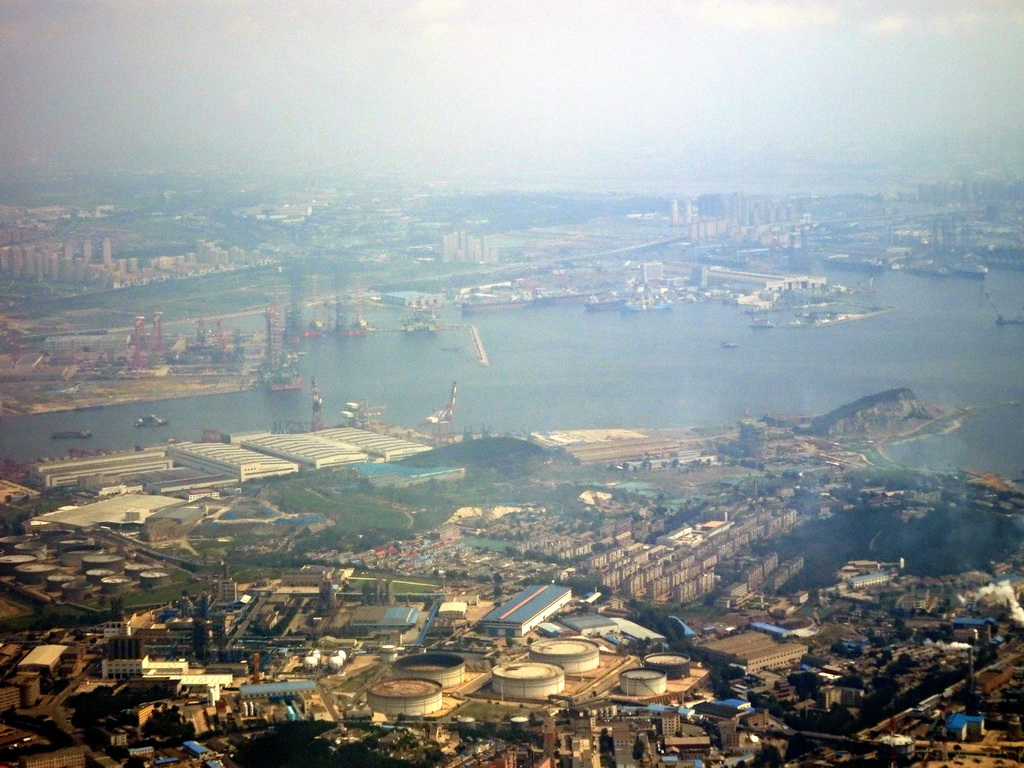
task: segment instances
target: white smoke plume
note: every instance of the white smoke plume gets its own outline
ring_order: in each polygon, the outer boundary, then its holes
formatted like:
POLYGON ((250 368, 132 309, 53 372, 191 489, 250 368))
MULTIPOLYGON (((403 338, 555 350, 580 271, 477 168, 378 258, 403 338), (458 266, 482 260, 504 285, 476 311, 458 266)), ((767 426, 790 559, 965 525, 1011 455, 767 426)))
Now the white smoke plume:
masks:
POLYGON ((933 641, 929 639, 926 639, 923 644, 927 647, 932 647, 947 651, 955 651, 968 650, 972 647, 969 643, 957 642, 947 643, 943 641, 933 641))
POLYGON ((1019 626, 1024 627, 1024 611, 1017 599, 1016 593, 1008 581, 1002 581, 987 584, 977 592, 977 599, 989 597, 1002 604, 1008 609, 1013 622, 1019 626))

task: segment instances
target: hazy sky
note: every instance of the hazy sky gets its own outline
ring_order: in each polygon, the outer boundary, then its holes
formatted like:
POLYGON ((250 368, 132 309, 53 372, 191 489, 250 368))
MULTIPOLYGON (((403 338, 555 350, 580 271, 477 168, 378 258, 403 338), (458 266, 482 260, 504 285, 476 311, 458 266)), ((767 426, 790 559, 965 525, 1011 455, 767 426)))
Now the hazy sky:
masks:
POLYGON ((1024 122, 1024 1, 1002 0, 373 0, 0 0, 0 120, 3 160, 100 160, 125 165, 231 157, 236 162, 339 162, 367 168, 410 165, 438 172, 556 168, 710 153, 765 154, 829 148, 913 146, 925 138, 1020 133, 1024 122))

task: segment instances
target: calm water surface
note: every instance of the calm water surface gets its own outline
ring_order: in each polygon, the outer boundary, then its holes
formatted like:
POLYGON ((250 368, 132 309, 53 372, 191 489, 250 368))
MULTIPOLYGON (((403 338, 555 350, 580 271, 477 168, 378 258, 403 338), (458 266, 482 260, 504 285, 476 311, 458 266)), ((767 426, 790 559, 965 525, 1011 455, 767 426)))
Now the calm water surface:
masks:
MULTIPOLYGON (((755 330, 740 309, 715 303, 677 304, 671 311, 645 314, 587 313, 578 305, 472 316, 483 338, 492 365, 479 367, 468 330, 447 330, 430 337, 384 332, 353 339, 324 338, 303 343, 300 370, 307 380, 314 375, 322 387, 327 423, 338 422, 346 400, 380 405, 385 422, 415 427, 446 402, 452 380, 460 382, 455 429, 487 427, 496 432, 592 427, 653 427, 714 426, 767 412, 815 414, 886 388, 908 386, 925 402, 981 407, 981 415, 953 434, 894 446, 889 453, 903 463, 939 469, 969 466, 1020 478, 1024 471, 1024 326, 997 326, 985 290, 1007 315, 1016 311, 1024 299, 1024 273, 992 271, 985 282, 956 279, 938 280, 892 272, 875 279, 876 294, 863 300, 898 307, 897 313, 827 328, 755 330), (738 348, 722 348, 722 342, 737 342, 738 348)), ((259 391, 9 419, 0 422, 0 455, 23 461, 64 452, 70 444, 48 438, 55 429, 92 429, 94 438, 79 444, 89 448, 124 448, 170 438, 197 440, 206 426, 229 432, 270 430, 276 421, 310 419, 309 392, 273 393, 259 391), (170 419, 171 426, 157 430, 134 429, 135 418, 153 412, 170 419)), ((865 276, 838 272, 829 281, 853 285, 865 276)), ((399 317, 381 315, 376 322, 397 326, 399 317)), ((452 311, 448 322, 463 322, 452 311)))

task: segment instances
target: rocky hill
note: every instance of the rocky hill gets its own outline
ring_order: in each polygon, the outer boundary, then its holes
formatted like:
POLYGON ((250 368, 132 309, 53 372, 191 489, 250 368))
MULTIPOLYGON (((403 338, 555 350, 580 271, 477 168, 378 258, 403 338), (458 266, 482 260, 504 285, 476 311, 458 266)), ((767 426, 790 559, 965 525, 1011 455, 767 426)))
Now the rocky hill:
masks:
POLYGON ((809 429, 810 433, 822 436, 836 436, 884 431, 899 427, 912 420, 929 418, 929 414, 917 399, 913 391, 908 388, 896 388, 861 398, 813 419, 809 429))

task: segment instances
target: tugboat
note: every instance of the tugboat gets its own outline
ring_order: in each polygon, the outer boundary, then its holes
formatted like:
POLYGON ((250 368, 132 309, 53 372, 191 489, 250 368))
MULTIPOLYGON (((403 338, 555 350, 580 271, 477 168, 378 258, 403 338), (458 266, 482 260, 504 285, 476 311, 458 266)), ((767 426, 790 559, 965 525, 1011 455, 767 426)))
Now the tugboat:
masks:
POLYGON ((166 426, 170 423, 168 420, 151 413, 150 415, 137 419, 134 425, 137 428, 152 428, 166 426))

